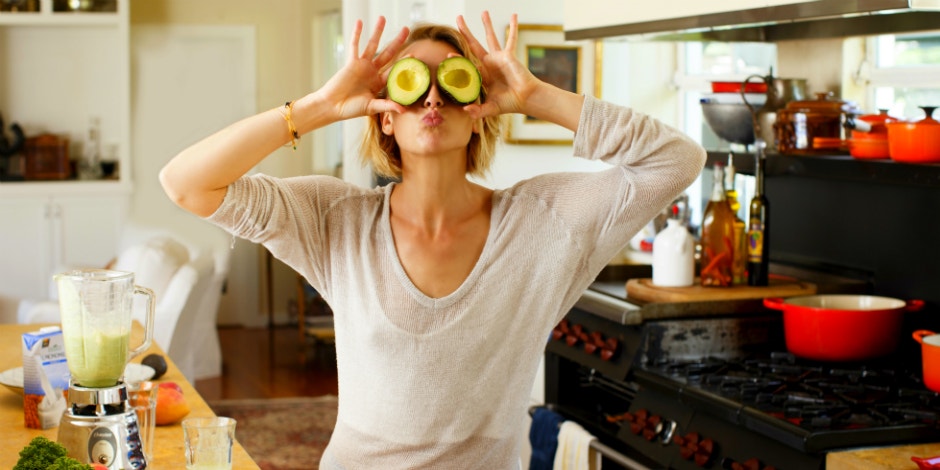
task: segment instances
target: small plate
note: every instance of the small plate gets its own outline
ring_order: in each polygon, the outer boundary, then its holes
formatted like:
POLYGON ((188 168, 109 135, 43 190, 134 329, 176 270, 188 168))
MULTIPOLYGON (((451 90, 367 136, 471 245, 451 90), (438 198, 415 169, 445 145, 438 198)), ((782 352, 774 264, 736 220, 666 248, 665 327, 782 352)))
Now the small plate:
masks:
MULTIPOLYGON (((24 379, 22 367, 17 367, 0 372, 0 383, 15 393, 23 394, 23 387, 24 379)), ((126 367, 124 381, 129 384, 135 384, 151 378, 155 375, 155 371, 152 367, 136 363, 129 363, 126 367)))

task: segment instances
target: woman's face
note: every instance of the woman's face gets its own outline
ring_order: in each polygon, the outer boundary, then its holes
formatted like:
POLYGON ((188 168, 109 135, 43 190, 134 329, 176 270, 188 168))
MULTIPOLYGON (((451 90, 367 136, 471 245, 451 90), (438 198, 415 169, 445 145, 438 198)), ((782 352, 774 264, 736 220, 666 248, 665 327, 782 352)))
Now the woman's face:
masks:
POLYGON ((473 132, 478 132, 478 124, 462 110, 462 106, 450 101, 438 86, 436 76, 438 65, 449 56, 460 55, 452 46, 444 42, 420 40, 407 47, 402 53, 402 57, 413 57, 425 63, 429 68, 431 79, 430 87, 425 96, 406 108, 404 113, 385 112, 382 117, 382 132, 394 137, 400 149, 403 160, 409 157, 419 157, 424 156, 438 158, 453 154, 465 159, 467 146, 473 132))

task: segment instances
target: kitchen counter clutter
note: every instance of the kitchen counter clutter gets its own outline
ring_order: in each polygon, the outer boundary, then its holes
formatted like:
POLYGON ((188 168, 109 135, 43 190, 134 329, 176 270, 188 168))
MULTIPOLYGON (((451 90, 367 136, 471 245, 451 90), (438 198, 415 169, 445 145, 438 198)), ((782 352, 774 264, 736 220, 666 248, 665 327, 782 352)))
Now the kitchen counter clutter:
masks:
MULTIPOLYGON (((4 387, 0 392, 0 468, 12 468, 18 460, 18 452, 35 437, 41 435, 56 441, 58 428, 54 428, 42 430, 26 428, 24 423, 23 396, 4 387)), ((154 433, 155 453, 153 461, 147 468, 158 469, 181 469, 185 467, 183 431, 180 423, 169 425, 157 426, 154 433)), ((158 346, 155 345, 130 362, 138 362, 149 354, 156 353, 167 357, 168 371, 157 382, 174 382, 180 385, 184 396, 191 410, 187 417, 214 416, 213 411, 175 365, 158 346)), ((21 339, 23 333, 38 330, 42 325, 2 324, 0 328, 0 371, 22 366, 21 339)), ((241 445, 236 442, 233 451, 233 469, 259 469, 241 445)), ((144 329, 135 322, 130 344, 140 344, 144 329)), ((239 435, 236 428, 236 440, 239 435)))

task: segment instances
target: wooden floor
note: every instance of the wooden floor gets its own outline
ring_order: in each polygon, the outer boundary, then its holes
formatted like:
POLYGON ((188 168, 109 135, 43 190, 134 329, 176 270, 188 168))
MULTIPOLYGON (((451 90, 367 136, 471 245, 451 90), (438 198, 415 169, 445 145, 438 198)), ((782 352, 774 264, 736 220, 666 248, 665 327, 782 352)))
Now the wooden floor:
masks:
POLYGON ((301 341, 296 326, 264 328, 220 328, 219 333, 223 359, 222 377, 197 381, 195 386, 200 395, 206 400, 258 398, 273 398, 337 394, 337 381, 335 363, 335 353, 331 346, 313 344, 311 340, 301 341))

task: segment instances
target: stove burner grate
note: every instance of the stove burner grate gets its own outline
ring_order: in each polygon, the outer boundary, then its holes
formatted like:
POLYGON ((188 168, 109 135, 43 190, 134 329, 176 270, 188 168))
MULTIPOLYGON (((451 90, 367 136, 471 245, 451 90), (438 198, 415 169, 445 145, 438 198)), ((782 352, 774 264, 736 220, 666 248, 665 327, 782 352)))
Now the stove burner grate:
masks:
POLYGON ((843 365, 833 366, 800 360, 787 353, 774 353, 767 356, 730 360, 707 358, 699 362, 673 361, 650 365, 646 369, 682 383, 687 388, 700 389, 756 409, 810 431, 824 430, 829 431, 880 428, 889 428, 894 426, 925 425, 936 426, 940 421, 940 395, 926 390, 917 375, 908 371, 897 371, 890 365, 843 365))

